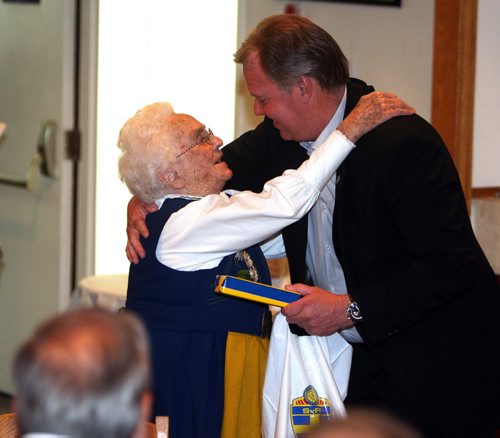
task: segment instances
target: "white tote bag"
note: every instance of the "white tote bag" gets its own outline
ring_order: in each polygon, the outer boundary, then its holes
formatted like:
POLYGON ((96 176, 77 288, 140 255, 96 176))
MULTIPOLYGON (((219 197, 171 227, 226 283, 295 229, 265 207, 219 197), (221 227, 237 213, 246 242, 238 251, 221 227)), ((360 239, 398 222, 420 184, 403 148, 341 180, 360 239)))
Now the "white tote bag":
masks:
POLYGON ((352 357, 352 348, 338 333, 327 337, 313 336, 299 336, 292 334, 284 316, 278 313, 273 324, 263 392, 262 434, 264 438, 293 438, 320 421, 346 416, 343 400, 346 396, 352 357))

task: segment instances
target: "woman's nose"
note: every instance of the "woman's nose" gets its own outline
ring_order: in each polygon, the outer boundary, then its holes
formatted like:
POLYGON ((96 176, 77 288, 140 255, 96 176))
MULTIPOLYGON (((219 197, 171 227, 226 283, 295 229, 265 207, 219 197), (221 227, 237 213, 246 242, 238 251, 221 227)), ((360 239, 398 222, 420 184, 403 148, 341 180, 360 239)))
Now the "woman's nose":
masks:
POLYGON ((214 149, 219 150, 223 144, 223 143, 222 139, 215 135, 213 135, 213 139, 211 143, 214 149))

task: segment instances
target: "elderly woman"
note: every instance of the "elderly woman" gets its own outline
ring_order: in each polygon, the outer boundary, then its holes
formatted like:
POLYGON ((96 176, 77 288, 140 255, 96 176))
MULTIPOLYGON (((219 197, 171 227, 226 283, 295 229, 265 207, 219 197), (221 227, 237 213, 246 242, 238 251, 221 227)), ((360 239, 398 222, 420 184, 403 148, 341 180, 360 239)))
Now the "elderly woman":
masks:
POLYGON ((148 237, 141 240, 146 257, 130 267, 127 307, 142 317, 150 333, 153 361, 155 408, 154 415, 169 415, 172 437, 260 436, 261 393, 269 335, 270 320, 268 306, 213 294, 216 276, 222 274, 240 276, 264 283, 271 283, 263 252, 257 245, 301 217, 312 207, 321 189, 354 146, 352 142, 381 122, 396 115, 407 114, 412 110, 393 96, 379 94, 365 98, 332 135, 296 170, 289 170, 282 176, 269 181, 262 192, 219 193, 233 173, 221 159, 222 141, 201 123, 189 115, 175 113, 168 103, 156 103, 145 107, 128 120, 120 131, 119 144, 122 154, 119 161, 120 176, 132 193, 144 203, 155 203, 159 210, 147 216, 148 237), (380 103, 384 98, 386 103, 375 112, 373 101, 380 103))

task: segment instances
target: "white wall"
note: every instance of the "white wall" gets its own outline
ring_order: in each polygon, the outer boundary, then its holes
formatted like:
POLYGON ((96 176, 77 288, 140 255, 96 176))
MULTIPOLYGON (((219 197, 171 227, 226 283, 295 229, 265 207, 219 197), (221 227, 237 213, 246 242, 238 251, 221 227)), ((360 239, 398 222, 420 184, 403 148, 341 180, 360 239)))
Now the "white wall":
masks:
POLYGON ((500 121, 499 107, 500 95, 500 2, 496 0, 478 0, 478 22, 476 60, 476 79, 474 113, 473 159, 472 186, 479 187, 500 186, 500 145, 498 131, 498 125, 500 121))
POLYGON ((126 205, 131 196, 119 179, 117 170, 118 150, 116 143, 119 130, 126 120, 144 105, 159 101, 170 101, 176 111, 189 113, 208 126, 226 142, 234 137, 234 92, 235 68, 232 58, 236 45, 237 0, 220 0, 208 2, 204 0, 175 1, 171 0, 100 0, 99 15, 99 48, 97 146, 96 219, 95 274, 106 274, 128 272, 129 265, 124 252, 126 241, 126 205), (117 14, 117 2, 120 10, 117 14))
MULTIPOLYGON (((351 76, 358 77, 373 85, 376 89, 395 93, 413 105, 421 116, 430 121, 431 105, 433 37, 434 15, 434 0, 403 0, 401 8, 320 1, 294 2, 304 16, 310 19, 328 31, 338 42, 350 62, 351 76)), ((240 0, 238 40, 241 42, 260 20, 269 15, 283 13, 287 2, 282 0, 240 0)), ((251 102, 248 98, 245 87, 241 82, 241 69, 238 73, 237 114, 241 115, 237 120, 237 132, 241 133, 253 127, 256 121, 252 116, 251 102)))

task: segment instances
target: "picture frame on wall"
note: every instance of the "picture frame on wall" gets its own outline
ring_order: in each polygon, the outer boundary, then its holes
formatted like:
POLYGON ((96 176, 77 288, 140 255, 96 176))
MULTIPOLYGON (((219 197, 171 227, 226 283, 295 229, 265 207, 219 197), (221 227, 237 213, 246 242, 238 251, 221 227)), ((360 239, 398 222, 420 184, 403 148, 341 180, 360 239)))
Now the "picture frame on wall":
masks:
POLYGON ((27 4, 31 3, 36 4, 40 3, 40 0, 3 0, 4 3, 20 3, 22 4, 29 3, 27 4))
POLYGON ((302 0, 305 1, 317 1, 330 2, 349 3, 358 4, 375 5, 390 6, 397 7, 401 7, 402 0, 302 0))

